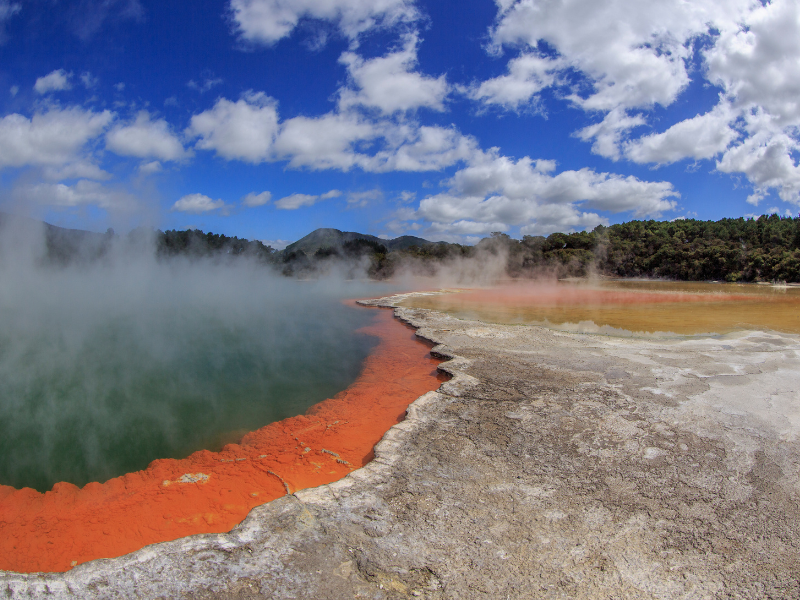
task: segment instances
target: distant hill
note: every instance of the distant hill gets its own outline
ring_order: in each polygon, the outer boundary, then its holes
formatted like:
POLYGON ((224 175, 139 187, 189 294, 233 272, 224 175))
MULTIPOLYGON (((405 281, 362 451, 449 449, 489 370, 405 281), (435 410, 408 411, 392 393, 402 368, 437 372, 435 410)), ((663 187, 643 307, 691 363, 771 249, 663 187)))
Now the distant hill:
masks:
POLYGON ((406 249, 413 246, 423 246, 435 243, 418 237, 412 236, 402 236, 388 241, 371 235, 354 232, 344 232, 337 229, 327 228, 321 228, 316 230, 299 240, 287 246, 283 252, 287 253, 301 251, 307 255, 312 255, 321 248, 341 249, 344 243, 358 239, 363 239, 384 245, 390 251, 406 249))
POLYGON ((70 262, 74 260, 93 260, 107 253, 109 241, 113 235, 112 229, 105 233, 100 233, 59 227, 31 218, 0 212, 0 229, 6 228, 21 240, 25 238, 36 239, 39 232, 43 232, 47 259, 53 262, 62 263, 70 262))

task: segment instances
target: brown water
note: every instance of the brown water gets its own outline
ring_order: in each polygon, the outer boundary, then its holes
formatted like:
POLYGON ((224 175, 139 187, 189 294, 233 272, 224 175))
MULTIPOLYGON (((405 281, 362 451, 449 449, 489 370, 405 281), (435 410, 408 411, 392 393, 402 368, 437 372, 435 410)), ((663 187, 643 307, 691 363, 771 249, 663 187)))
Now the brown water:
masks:
POLYGON ((472 289, 440 295, 413 297, 401 302, 403 306, 434 309, 462 318, 509 324, 538 324, 564 330, 622 335, 693 335, 714 333, 721 334, 742 330, 770 330, 800 334, 800 287, 745 284, 724 284, 627 280, 606 281, 506 282, 491 288, 472 289))

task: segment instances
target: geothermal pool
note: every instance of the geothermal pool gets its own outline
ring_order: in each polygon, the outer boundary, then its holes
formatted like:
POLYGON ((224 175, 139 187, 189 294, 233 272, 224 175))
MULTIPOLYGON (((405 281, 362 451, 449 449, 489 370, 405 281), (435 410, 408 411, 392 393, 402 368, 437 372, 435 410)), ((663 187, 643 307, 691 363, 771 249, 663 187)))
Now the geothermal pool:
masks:
MULTIPOLYGON (((46 491, 59 481, 81 486, 145 468, 156 458, 182 458, 199 449, 216 450, 267 423, 303 413, 308 407, 346 388, 357 378, 364 360, 378 340, 356 331, 370 322, 374 315, 341 302, 343 290, 329 291, 322 285, 267 280, 248 284, 241 297, 232 289, 203 295, 190 284, 201 285, 199 273, 182 273, 178 281, 159 280, 169 273, 157 273, 158 283, 137 298, 123 299, 124 289, 73 290, 66 280, 41 282, 46 289, 30 289, 31 297, 0 300, 0 484, 46 491)), ((240 280, 218 281, 212 271, 211 285, 241 285, 240 280)), ((94 286, 76 273, 77 283, 94 286)))
POLYGON ((301 282, 269 277, 262 269, 235 269, 185 265, 178 269, 148 266, 141 272, 126 270, 17 273, 17 285, 0 291, 0 571, 63 571, 94 558, 119 556, 149 544, 194 534, 229 531, 255 506, 297 490, 337 480, 370 460, 374 446, 388 429, 403 418, 407 406, 419 396, 439 386, 442 380, 427 345, 416 339, 412 330, 393 318, 391 311, 358 307, 342 298, 379 293, 385 288, 329 281, 301 282))
POLYGON ((492 288, 467 290, 439 295, 413 296, 401 302, 403 306, 434 309, 462 318, 507 324, 535 324, 568 331, 617 335, 641 335, 645 336, 723 334, 743 330, 771 330, 790 333, 800 333, 800 287, 747 284, 731 284, 622 280, 605 281, 507 282, 492 288))

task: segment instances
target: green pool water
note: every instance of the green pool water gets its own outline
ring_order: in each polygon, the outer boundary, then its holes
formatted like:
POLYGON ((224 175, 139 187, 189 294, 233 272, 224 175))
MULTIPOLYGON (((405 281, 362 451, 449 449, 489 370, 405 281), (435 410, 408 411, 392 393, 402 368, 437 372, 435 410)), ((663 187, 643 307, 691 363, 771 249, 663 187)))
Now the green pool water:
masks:
POLYGON ((265 424, 304 412, 311 405, 345 389, 358 375, 362 362, 377 341, 355 330, 371 321, 372 311, 344 305, 342 298, 366 294, 355 285, 299 282, 266 276, 263 270, 188 269, 179 271, 160 268, 126 278, 125 273, 55 273, 18 282, 15 290, 0 289, 0 484, 46 490, 59 480, 81 485, 145 468, 154 458, 180 458, 202 448, 214 450, 265 424))

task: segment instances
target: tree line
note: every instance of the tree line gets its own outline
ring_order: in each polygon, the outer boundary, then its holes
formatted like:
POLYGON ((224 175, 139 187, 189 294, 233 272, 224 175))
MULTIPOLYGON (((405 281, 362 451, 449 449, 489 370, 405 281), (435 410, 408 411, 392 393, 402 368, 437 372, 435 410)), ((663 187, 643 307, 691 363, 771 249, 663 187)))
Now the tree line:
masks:
MULTIPOLYGON (((772 281, 800 282, 800 217, 784 217, 774 214, 751 218, 723 219, 716 221, 685 219, 671 221, 637 220, 577 233, 554 233, 548 236, 524 236, 520 241, 502 233, 495 233, 472 246, 441 242, 423 244, 392 251, 373 239, 352 239, 337 247, 321 247, 309 254, 302 251, 277 251, 264 243, 197 230, 135 230, 127 235, 127 241, 150 245, 154 243, 156 256, 161 259, 176 257, 230 259, 248 256, 289 276, 314 276, 336 265, 347 266, 353 274, 366 272, 370 278, 385 279, 408 267, 421 274, 430 273, 449 262, 493 254, 505 261, 507 274, 512 277, 552 277, 585 276, 593 273, 612 276, 662 278, 679 280, 745 282, 772 281)), ((63 264, 82 256, 93 260, 105 254, 115 236, 112 230, 103 235, 51 227, 53 231, 48 231, 48 248, 51 261, 63 264), (78 233, 93 236, 90 245, 78 233), (77 248, 87 246, 92 250, 79 252, 77 248)))
POLYGON ((509 253, 509 275, 522 276, 533 271, 551 268, 559 275, 583 276, 590 272, 621 277, 647 277, 697 281, 714 280, 733 282, 781 281, 800 282, 800 218, 784 217, 775 214, 754 219, 739 218, 708 221, 685 219, 670 221, 639 220, 608 226, 599 226, 592 231, 568 234, 554 233, 547 237, 526 236, 520 241, 506 239, 496 233, 494 243, 504 245, 509 253))

